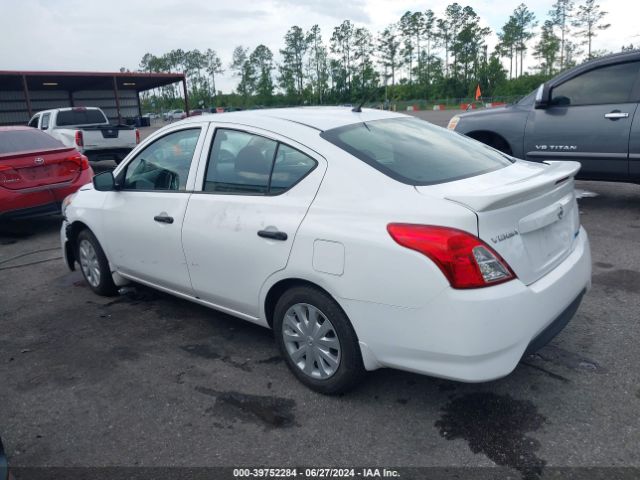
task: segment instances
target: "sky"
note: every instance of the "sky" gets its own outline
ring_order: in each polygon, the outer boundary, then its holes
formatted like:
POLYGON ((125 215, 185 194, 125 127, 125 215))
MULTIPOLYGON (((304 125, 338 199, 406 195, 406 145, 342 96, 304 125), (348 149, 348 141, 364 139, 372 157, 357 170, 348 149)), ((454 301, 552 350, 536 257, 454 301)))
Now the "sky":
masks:
MULTIPOLYGON (((283 44, 283 37, 290 26, 297 25, 307 30, 316 23, 320 26, 326 44, 334 27, 346 19, 377 33, 390 23, 396 22, 404 12, 431 9, 440 17, 450 0, 171 0, 0 0, 0 70, 113 71, 117 71, 122 67, 135 71, 146 51, 158 55, 173 49, 215 49, 223 60, 225 72, 217 81, 217 87, 226 93, 232 90, 237 82, 229 68, 233 48, 239 44, 253 49, 262 42, 276 54, 283 44)), ((593 48, 619 51, 621 46, 631 44, 640 45, 640 27, 637 20, 640 10, 640 3, 635 0, 599 0, 602 10, 609 12, 605 20, 613 26, 594 39, 593 48)), ((496 42, 495 34, 522 0, 471 0, 467 2, 458 0, 461 5, 470 5, 493 32, 487 42, 491 50, 496 42)), ((540 24, 545 20, 554 0, 526 0, 526 4, 534 12, 540 24)))

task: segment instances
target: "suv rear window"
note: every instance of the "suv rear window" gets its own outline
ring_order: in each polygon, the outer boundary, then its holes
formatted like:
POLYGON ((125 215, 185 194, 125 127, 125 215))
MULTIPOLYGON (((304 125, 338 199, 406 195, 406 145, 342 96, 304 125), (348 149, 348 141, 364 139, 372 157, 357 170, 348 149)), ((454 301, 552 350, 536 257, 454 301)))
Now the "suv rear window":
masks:
POLYGON ((16 130, 0 131, 0 154, 17 153, 31 151, 66 148, 61 142, 45 133, 35 129, 26 129, 24 130, 16 130))
POLYGON ((60 126, 80 125, 99 124, 103 124, 107 122, 107 120, 102 112, 98 110, 67 110, 63 111, 59 111, 57 117, 57 125, 60 126))
POLYGON ((346 151, 388 176, 403 183, 416 186, 443 183, 478 175, 499 169, 513 163, 508 157, 493 149, 457 133, 448 131, 421 120, 407 117, 378 120, 349 125, 321 132, 321 137, 346 151))

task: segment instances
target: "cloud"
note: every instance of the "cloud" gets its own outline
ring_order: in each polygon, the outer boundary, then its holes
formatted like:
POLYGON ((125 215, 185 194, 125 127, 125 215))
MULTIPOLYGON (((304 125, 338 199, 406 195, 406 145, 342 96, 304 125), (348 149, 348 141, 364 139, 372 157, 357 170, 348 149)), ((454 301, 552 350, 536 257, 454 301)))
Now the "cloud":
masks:
MULTIPOLYGON (((439 17, 453 0, 432 0, 426 3, 422 0, 231 0, 120 0, 98 1, 76 0, 0 0, 2 4, 0 55, 2 62, 1 69, 107 71, 117 71, 121 66, 135 70, 146 51, 158 55, 174 49, 215 49, 221 57, 227 72, 219 78, 218 86, 224 91, 232 90, 238 81, 227 71, 233 48, 241 44, 252 49, 261 44, 268 46, 278 59, 278 51, 282 48, 284 35, 292 25, 298 25, 306 31, 316 23, 320 26, 326 43, 330 38, 333 28, 346 19, 365 26, 375 34, 390 23, 397 22, 403 12, 432 9, 439 17)), ((604 21, 613 25, 610 29, 600 32, 594 40, 594 49, 619 50, 623 44, 640 44, 636 20, 621 0, 600 0, 602 9, 609 12, 604 21)), ((503 1, 498 8, 494 0, 466 0, 458 3, 472 5, 486 26, 494 32, 487 43, 491 50, 496 42, 496 34, 521 0, 503 1)), ((527 4, 541 24, 545 19, 554 0, 527 0, 527 4)), ((529 55, 526 64, 532 65, 537 62, 529 55)))
POLYGON ((349 19, 354 22, 358 22, 368 24, 371 20, 368 11, 368 6, 366 0, 319 0, 274 0, 275 5, 281 6, 288 9, 293 9, 301 13, 312 14, 317 14, 341 21, 345 19, 349 19))

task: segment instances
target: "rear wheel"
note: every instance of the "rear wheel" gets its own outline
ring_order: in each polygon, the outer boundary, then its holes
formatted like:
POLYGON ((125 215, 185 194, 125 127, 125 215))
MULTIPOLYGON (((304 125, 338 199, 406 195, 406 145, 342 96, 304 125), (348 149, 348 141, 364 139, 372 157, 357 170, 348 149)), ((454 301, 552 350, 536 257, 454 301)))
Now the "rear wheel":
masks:
POLYGON ((107 259, 98 241, 91 231, 85 229, 79 233, 76 241, 77 247, 77 253, 76 257, 83 275, 92 290, 96 293, 103 296, 111 296, 117 294, 117 288, 113 280, 107 259))
POLYGON ((284 293, 277 303, 274 312, 274 329, 276 340, 289 368, 300 381, 313 390, 326 394, 334 394, 346 391, 354 387, 361 379, 364 373, 364 369, 356 334, 347 317, 338 304, 327 294, 316 288, 302 286, 292 288, 284 293))

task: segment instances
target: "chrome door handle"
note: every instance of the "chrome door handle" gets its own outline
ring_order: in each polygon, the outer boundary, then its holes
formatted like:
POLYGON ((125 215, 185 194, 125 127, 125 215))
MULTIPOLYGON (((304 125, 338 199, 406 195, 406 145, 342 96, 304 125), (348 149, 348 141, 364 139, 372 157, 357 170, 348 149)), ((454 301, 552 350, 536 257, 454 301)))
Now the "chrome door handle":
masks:
POLYGON ((168 216, 164 215, 156 215, 158 216, 154 216, 154 221, 161 223, 163 223, 172 224, 174 220, 173 217, 168 216))
POLYGON ((283 241, 286 241, 288 237, 286 233, 285 232, 269 230, 261 230, 257 232, 258 236, 265 238, 283 241))
POLYGON ((611 112, 604 115, 604 118, 615 120, 623 118, 627 118, 629 117, 629 113, 625 112, 611 112))

